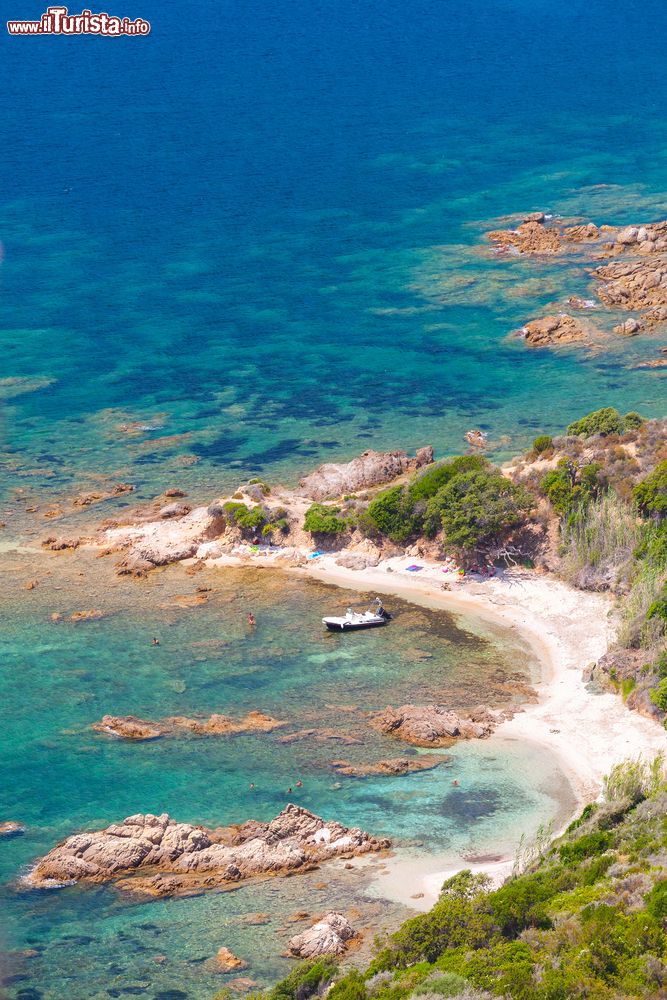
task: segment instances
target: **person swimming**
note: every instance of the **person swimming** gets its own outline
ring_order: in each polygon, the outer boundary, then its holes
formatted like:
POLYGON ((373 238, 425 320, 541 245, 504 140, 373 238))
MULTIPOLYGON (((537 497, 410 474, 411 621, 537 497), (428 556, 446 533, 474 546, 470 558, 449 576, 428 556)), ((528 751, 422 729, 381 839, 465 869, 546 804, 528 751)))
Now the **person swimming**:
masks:
POLYGON ((151 644, 154 646, 159 646, 160 644, 158 638, 154 637, 153 636, 151 644))
POLYGON ((249 626, 254 626, 256 625, 256 621, 254 615, 251 613, 249 613, 248 618, 248 622, 249 626))

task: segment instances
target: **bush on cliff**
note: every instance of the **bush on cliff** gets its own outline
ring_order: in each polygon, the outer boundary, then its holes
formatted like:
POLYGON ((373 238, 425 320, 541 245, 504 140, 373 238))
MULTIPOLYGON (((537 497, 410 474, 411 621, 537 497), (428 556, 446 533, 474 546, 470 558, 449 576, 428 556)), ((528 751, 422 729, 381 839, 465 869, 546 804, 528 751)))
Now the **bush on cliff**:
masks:
POLYGON ((653 516, 661 519, 667 517, 667 459, 661 463, 634 488, 633 496, 639 510, 644 516, 653 516))
POLYGON ((562 516, 566 516, 595 498, 600 496, 606 485, 605 477, 600 463, 590 463, 581 467, 574 461, 564 458, 559 460, 556 467, 543 477, 540 488, 556 512, 562 516))
POLYGON ((538 455, 550 450, 553 446, 553 438, 549 435, 543 434, 545 435, 540 435, 533 440, 533 449, 538 455))
POLYGON ((371 533, 376 532, 386 536, 397 544, 403 544, 419 531, 419 525, 415 518, 415 505, 403 486, 398 485, 382 492, 372 500, 361 519, 361 526, 371 533))
POLYGON ((534 499, 523 486, 515 484, 492 467, 488 470, 470 471, 455 475, 429 502, 425 518, 426 529, 439 525, 443 529, 446 543, 468 552, 487 548, 501 541, 510 530, 521 525, 534 505, 534 499))
POLYGON ((605 436, 612 434, 622 434, 625 429, 625 420, 614 407, 607 407, 592 412, 567 426, 567 434, 571 435, 587 437, 597 434, 605 436))
POLYGON ((239 527, 244 530, 259 530, 266 524, 267 520, 264 510, 259 506, 249 508, 246 504, 230 501, 224 504, 222 509, 226 517, 230 523, 239 527))
POLYGON ((306 513, 304 521, 304 529, 312 534, 335 536, 344 532, 350 527, 348 521, 339 517, 340 508, 327 506, 317 503, 313 503, 306 513))
POLYGON ((432 465, 424 472, 417 476, 409 486, 408 491, 409 497, 413 501, 427 500, 436 495, 438 491, 457 475, 468 472, 485 470, 491 467, 489 462, 483 456, 475 455, 465 455, 432 465))

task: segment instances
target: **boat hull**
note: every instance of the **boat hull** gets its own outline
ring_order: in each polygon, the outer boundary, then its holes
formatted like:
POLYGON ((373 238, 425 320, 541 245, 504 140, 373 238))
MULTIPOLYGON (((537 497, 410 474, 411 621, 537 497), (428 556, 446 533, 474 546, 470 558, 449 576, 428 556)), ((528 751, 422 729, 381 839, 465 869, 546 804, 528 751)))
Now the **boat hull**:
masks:
POLYGON ((382 621, 358 623, 346 622, 334 622, 324 621, 325 626, 329 631, 338 632, 346 632, 381 627, 387 624, 387 619, 382 621))

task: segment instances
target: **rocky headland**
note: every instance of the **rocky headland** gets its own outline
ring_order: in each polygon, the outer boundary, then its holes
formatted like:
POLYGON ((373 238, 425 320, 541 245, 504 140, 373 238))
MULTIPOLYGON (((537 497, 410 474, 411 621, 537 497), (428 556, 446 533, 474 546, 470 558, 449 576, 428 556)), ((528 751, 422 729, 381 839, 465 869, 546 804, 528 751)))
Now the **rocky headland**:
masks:
POLYGON ((212 829, 174 821, 167 815, 137 814, 103 830, 72 835, 38 861, 25 879, 25 885, 42 889, 60 887, 78 882, 114 882, 118 888, 131 892, 159 896, 186 895, 212 889, 230 888, 250 880, 305 871, 333 858, 346 858, 387 849, 390 845, 389 840, 376 838, 358 828, 347 828, 337 822, 327 822, 305 809, 289 803, 274 820, 266 824, 251 820, 239 826, 212 829))

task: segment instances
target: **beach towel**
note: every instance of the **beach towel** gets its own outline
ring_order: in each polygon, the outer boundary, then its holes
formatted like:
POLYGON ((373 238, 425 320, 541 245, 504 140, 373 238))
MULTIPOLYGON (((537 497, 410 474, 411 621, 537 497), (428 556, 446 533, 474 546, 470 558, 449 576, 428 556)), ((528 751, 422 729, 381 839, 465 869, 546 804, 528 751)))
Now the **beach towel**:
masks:
POLYGON ((413 564, 413 565, 406 567, 407 571, 412 572, 422 571, 423 567, 419 565, 413 564))
POLYGON ((315 551, 315 552, 308 554, 307 557, 309 559, 314 559, 319 557, 325 554, 324 552, 319 551, 315 551))

